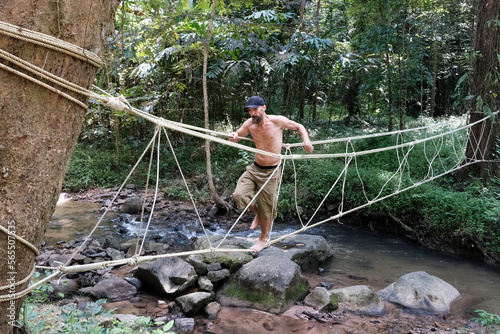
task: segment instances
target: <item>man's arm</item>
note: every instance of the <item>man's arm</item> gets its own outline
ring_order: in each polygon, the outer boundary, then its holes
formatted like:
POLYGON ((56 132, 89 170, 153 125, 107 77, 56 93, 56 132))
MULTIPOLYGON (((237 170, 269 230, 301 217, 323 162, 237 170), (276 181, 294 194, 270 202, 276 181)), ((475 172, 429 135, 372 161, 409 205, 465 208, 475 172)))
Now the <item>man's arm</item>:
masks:
POLYGON ((304 148, 307 153, 312 153, 314 149, 314 148, 310 142, 310 140, 307 131, 303 125, 294 121, 291 120, 283 116, 276 116, 277 123, 283 128, 286 129, 293 130, 298 132, 302 138, 304 144, 304 148))
POLYGON ((239 142, 240 139, 237 137, 244 137, 248 136, 250 132, 248 128, 251 122, 251 118, 250 120, 245 121, 239 129, 235 132, 231 133, 228 135, 228 139, 232 142, 236 142, 235 143, 239 142))

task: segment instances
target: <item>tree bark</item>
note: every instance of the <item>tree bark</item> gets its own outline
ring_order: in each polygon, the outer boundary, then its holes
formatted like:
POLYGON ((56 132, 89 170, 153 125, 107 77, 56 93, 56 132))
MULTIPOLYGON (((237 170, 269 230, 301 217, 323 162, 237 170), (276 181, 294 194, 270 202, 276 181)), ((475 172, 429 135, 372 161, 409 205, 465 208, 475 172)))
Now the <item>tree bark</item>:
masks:
MULTIPOLYGON (((0 68, 0 224, 39 248, 58 198, 67 166, 79 135, 86 112, 84 108, 44 88, 0 68)), ((5 22, 53 36, 85 48, 99 54, 105 38, 114 27, 114 15, 118 0, 0 0, 0 20, 5 22)), ((91 88, 97 69, 93 65, 65 54, 0 34, 0 48, 81 86, 91 88)), ((9 289, 0 291, 4 295, 25 290, 28 282, 14 287, 11 283, 20 281, 29 275, 34 265, 35 255, 33 251, 20 242, 10 243, 7 235, 0 231, 0 286, 10 285, 9 289), (7 255, 11 256, 9 264, 7 255)), ((14 333, 14 325, 24 298, 0 303, 0 333, 14 333)), ((86 103, 89 98, 66 92, 86 103)))
POLYGON ((432 58, 430 68, 431 66, 431 69, 433 81, 431 88, 431 96, 429 116, 434 118, 436 103, 437 80, 438 64, 438 42, 439 41, 435 40, 432 43, 431 48, 432 58))
MULTIPOLYGON (((208 100, 207 81, 206 72, 207 74, 208 57, 213 26, 213 21, 215 14, 215 10, 216 0, 213 0, 212 3, 210 19, 209 24, 209 28, 207 33, 205 45, 204 49, 203 68, 203 74, 202 81, 203 89, 204 111, 205 128, 209 130, 209 115, 208 100)), ((207 171, 207 177, 210 191, 212 198, 217 205, 228 209, 229 207, 218 195, 214 184, 211 166, 211 159, 210 140, 206 140, 205 143, 206 163, 207 171)))
MULTIPOLYGON (((475 98, 472 103, 469 122, 472 123, 486 116, 489 110, 496 111, 499 109, 500 105, 496 96, 498 93, 498 83, 494 83, 494 75, 500 71, 500 66, 498 56, 500 53, 500 28, 498 20, 500 16, 500 2, 497 0, 480 0, 476 18, 474 41, 474 48, 476 55, 472 60, 472 68, 473 74, 471 88, 471 93, 475 98)), ((498 134, 498 121, 494 122, 491 118, 484 124, 480 123, 470 129, 470 134, 466 151, 466 157, 469 161, 477 159, 483 159, 488 160, 492 159, 495 141, 498 134)), ((486 163, 473 164, 470 169, 463 171, 464 175, 471 171, 476 175, 480 177, 486 177, 490 164, 486 163)))

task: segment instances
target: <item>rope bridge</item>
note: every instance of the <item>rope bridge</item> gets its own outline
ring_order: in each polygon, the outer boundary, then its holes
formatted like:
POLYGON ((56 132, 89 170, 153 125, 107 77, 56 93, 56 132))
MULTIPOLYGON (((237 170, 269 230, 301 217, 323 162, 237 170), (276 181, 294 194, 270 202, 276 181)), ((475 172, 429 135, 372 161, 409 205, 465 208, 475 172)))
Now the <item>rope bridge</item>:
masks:
MULTIPOLYGON (((82 272, 123 265, 133 266, 160 258, 217 252, 251 252, 250 249, 222 248, 224 242, 247 211, 250 204, 246 207, 228 230, 223 239, 216 244, 212 244, 199 213, 170 139, 168 130, 181 132, 196 137, 250 152, 280 158, 281 173, 278 189, 279 194, 287 164, 293 171, 295 192, 294 203, 301 226, 288 235, 272 238, 272 224, 267 246, 274 244, 290 236, 342 217, 405 191, 416 187, 469 165, 484 161, 484 152, 476 150, 472 159, 466 159, 465 152, 469 136, 474 135, 470 129, 474 126, 482 126, 481 136, 489 136, 485 131, 485 124, 488 119, 497 115, 498 111, 474 123, 466 124, 466 118, 458 118, 451 122, 445 122, 411 129, 344 138, 313 141, 313 145, 322 147, 317 154, 297 154, 292 151, 303 143, 284 144, 284 154, 274 154, 227 140, 227 134, 164 119, 132 107, 123 96, 116 98, 95 87, 100 94, 69 82, 0 49, 0 57, 6 60, 9 65, 0 63, 1 68, 42 86, 87 109, 87 104, 62 91, 61 88, 97 100, 114 109, 127 112, 155 124, 155 130, 150 141, 90 233, 68 261, 57 267, 34 266, 30 275, 15 285, 21 285, 30 279, 35 270, 53 270, 53 273, 22 291, 12 294, 0 295, 0 302, 20 298, 48 281, 70 272, 82 272), (210 247, 201 250, 146 256, 140 256, 153 217, 159 190, 161 151, 162 145, 167 145, 174 158, 203 232, 207 238, 210 247), (136 241, 135 254, 131 258, 80 265, 69 265, 74 257, 83 249, 114 203, 132 174, 149 151, 148 173, 143 198, 144 205, 148 196, 153 162, 156 161, 155 186, 151 191, 153 195, 152 207, 146 221, 143 206, 140 216, 139 234, 136 241), (332 185, 324 194, 317 194, 323 197, 312 215, 305 223, 299 214, 297 199, 297 178, 298 174, 295 161, 306 159, 336 159, 342 166, 331 180, 324 179, 332 185), (380 189, 376 189, 363 178, 358 167, 358 160, 381 154, 390 154, 397 163, 392 170, 386 171, 380 189), (345 194, 349 174, 353 174, 365 202, 359 206, 344 210, 345 194), (323 208, 334 191, 341 194, 338 213, 326 219, 315 221, 316 214, 323 208), (386 146, 368 149, 356 149, 375 138, 391 143, 386 146), (427 166, 422 170, 415 171, 410 167, 413 160, 418 160, 418 164, 427 166), (445 154, 443 148, 447 149, 445 154)), ((49 36, 16 27, 0 21, 0 33, 8 36, 43 45, 71 55, 86 61, 95 66, 99 66, 100 62, 98 57, 90 52, 49 36)), ((17 240, 31 249, 38 255, 37 248, 20 236, 14 235, 17 240)), ((0 230, 7 234, 13 235, 1 225, 0 230)), ((9 288, 9 286, 1 286, 0 292, 9 288)), ((268 180, 269 181, 279 169, 277 168, 268 180)), ((476 143, 482 138, 472 138, 476 143)))

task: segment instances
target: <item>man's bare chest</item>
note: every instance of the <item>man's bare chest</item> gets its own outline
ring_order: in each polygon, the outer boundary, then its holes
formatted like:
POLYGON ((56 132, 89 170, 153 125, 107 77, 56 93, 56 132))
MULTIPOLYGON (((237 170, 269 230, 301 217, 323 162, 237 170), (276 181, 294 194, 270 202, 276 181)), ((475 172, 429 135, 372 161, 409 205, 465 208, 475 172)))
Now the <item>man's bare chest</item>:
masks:
POLYGON ((258 139, 262 139, 267 141, 270 140, 276 139, 277 137, 281 137, 282 133, 282 129, 273 124, 268 124, 262 126, 256 125, 252 125, 249 130, 253 138, 257 140, 258 139))

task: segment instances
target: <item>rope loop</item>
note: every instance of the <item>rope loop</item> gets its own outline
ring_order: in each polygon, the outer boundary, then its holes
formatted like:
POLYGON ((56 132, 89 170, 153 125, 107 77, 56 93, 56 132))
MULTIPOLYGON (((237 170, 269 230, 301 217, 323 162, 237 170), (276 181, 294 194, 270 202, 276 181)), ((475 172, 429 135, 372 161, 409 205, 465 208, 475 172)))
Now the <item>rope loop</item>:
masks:
POLYGON ((130 104, 129 106, 127 99, 122 95, 121 94, 118 98, 112 97, 114 96, 107 97, 108 101, 107 102, 103 101, 103 104, 111 108, 119 111, 123 111, 130 108, 130 104))

